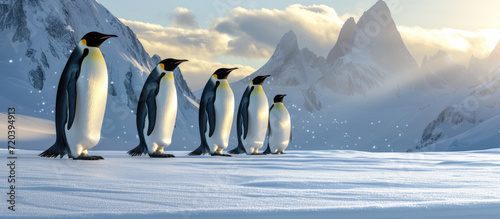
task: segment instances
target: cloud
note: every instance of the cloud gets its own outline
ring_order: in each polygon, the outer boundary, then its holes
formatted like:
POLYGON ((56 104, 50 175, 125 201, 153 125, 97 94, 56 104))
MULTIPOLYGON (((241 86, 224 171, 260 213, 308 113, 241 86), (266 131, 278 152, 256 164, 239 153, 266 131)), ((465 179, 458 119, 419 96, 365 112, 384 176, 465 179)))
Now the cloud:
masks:
POLYGON ((164 27, 160 25, 145 23, 137 21, 130 21, 123 19, 119 19, 125 24, 130 27, 134 31, 145 48, 149 53, 158 54, 163 57, 175 57, 192 59, 193 58, 213 60, 219 55, 224 54, 228 49, 228 44, 229 38, 227 35, 204 29, 186 29, 178 27, 164 27))
POLYGON ((210 28, 218 32, 227 34, 232 37, 228 44, 229 50, 227 54, 241 57, 254 58, 270 57, 276 45, 282 36, 291 29, 293 29, 302 45, 305 46, 321 55, 326 55, 334 45, 344 21, 339 17, 333 8, 323 5, 302 6, 298 4, 288 6, 285 10, 272 10, 268 9, 250 10, 238 7, 233 10, 225 17, 217 20, 210 28))
POLYGON ((487 29, 474 32, 447 28, 445 29, 426 29, 419 27, 415 27, 397 26, 407 47, 419 64, 425 55, 434 55, 439 49, 447 52, 455 62, 463 65, 468 66, 470 59, 472 55, 479 58, 483 58, 488 56, 500 38, 500 30, 492 29, 487 29))
MULTIPOLYGON (((335 43, 344 21, 351 17, 355 17, 358 21, 360 16, 355 14, 348 14, 338 15, 334 9, 325 5, 318 5, 306 6, 296 4, 288 6, 285 10, 272 10, 268 9, 250 10, 239 7, 231 11, 226 17, 218 19, 210 28, 220 33, 224 33, 231 36, 228 46, 227 55, 249 58, 254 58, 270 57, 283 34, 292 28, 296 34, 301 48, 307 47, 318 55, 326 56, 335 43)), ((447 51, 455 62, 467 66, 472 55, 483 59, 489 54, 500 38, 500 30, 490 29, 475 31, 469 31, 446 28, 440 29, 429 29, 418 27, 397 26, 403 39, 410 52, 419 64, 425 55, 433 55, 439 50, 447 51)))
POLYGON ((184 77, 192 91, 203 88, 207 80, 216 69, 224 67, 237 67, 240 69, 233 72, 227 80, 234 82, 256 71, 252 67, 239 64, 225 64, 215 61, 220 56, 224 54, 229 50, 228 45, 230 37, 224 34, 209 30, 203 29, 187 29, 176 27, 165 27, 158 25, 135 21, 130 21, 123 19, 119 19, 133 30, 148 53, 153 54, 157 54, 164 58, 170 57, 188 59, 190 64, 184 64, 181 69, 184 77))
MULTIPOLYGON (((326 57, 329 51, 334 45, 345 20, 349 17, 359 18, 359 15, 351 14, 338 15, 334 9, 325 5, 318 5, 306 6, 294 4, 283 10, 269 9, 250 10, 238 7, 229 12, 225 17, 215 19, 209 27, 205 29, 199 28, 192 11, 184 8, 176 8, 172 15, 172 26, 166 27, 159 25, 120 19, 135 32, 148 53, 157 54, 165 58, 169 57, 184 58, 192 60, 190 66, 183 67, 183 71, 191 88, 195 90, 204 86, 205 80, 197 81, 196 78, 208 77, 216 69, 226 65, 217 61, 222 57, 233 57, 237 60, 251 60, 243 63, 258 63, 267 61, 274 51, 275 47, 283 35, 291 29, 296 33, 300 48, 307 47, 318 55, 326 57)), ((439 49, 448 52, 453 60, 458 63, 467 66, 472 54, 480 59, 487 56, 500 38, 500 30, 492 29, 473 32, 453 29, 427 29, 419 27, 397 26, 403 39, 410 52, 419 64, 425 55, 434 55, 439 49)), ((252 73, 260 66, 247 66, 240 64, 242 70, 234 72, 235 78, 252 73)))
POLYGON ((194 12, 186 8, 178 7, 177 6, 174 11, 169 17, 171 21, 171 25, 174 27, 181 27, 191 29, 195 29, 199 28, 199 26, 195 16, 194 12))

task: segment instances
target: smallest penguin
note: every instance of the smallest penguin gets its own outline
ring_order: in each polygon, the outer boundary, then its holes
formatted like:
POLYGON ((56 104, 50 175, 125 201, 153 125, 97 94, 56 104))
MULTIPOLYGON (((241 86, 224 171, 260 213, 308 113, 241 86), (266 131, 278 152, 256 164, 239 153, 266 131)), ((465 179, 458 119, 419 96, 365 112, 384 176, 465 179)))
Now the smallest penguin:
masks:
POLYGON ((273 105, 269 108, 268 139, 268 144, 267 148, 264 152, 264 154, 284 154, 284 151, 292 140, 291 125, 291 121, 289 113, 283 103, 283 99, 287 94, 279 94, 274 97, 273 101, 273 105))

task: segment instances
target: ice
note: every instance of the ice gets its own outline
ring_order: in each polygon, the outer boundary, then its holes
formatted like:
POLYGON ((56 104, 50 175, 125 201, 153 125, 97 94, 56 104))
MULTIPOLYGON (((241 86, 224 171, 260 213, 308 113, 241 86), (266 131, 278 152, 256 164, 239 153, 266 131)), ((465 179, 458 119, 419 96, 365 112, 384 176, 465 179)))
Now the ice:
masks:
MULTIPOLYGON (((89 153, 106 157, 101 161, 76 161, 68 159, 49 159, 36 157, 42 151, 18 150, 17 169, 21 173, 16 180, 17 195, 16 213, 1 207, 1 217, 70 217, 171 218, 257 218, 369 218, 493 218, 500 215, 500 179, 499 162, 500 149, 491 149, 486 151, 406 153, 379 153, 329 150, 319 151, 304 151, 290 150, 284 155, 251 156, 243 155, 229 158, 204 156, 198 157, 187 157, 188 151, 172 151, 176 158, 166 159, 152 159, 148 157, 129 157, 125 151, 92 151, 89 153)), ((7 151, 0 149, 0 156, 7 157, 7 151)))

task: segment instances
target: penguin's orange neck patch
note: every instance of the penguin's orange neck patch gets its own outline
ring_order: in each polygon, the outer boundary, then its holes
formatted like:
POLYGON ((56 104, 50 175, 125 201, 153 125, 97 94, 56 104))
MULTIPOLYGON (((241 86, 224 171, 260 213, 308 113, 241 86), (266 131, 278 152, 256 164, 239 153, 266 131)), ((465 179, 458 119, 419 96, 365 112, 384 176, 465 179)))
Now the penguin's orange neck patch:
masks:
POLYGON ((87 41, 84 39, 82 39, 81 41, 86 47, 87 45, 87 41))
POLYGON ((161 69, 165 70, 165 67, 163 63, 158 64, 160 65, 161 69))

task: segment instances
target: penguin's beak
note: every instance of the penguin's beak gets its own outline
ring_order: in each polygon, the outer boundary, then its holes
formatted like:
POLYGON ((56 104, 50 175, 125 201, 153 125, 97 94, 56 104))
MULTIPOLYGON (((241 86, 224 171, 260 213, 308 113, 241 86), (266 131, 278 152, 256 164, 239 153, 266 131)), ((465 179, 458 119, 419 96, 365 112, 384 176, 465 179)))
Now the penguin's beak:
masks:
POLYGON ((114 37, 119 37, 116 35, 108 35, 104 34, 100 39, 102 41, 103 41, 109 38, 114 37))
POLYGON ((271 76, 272 75, 264 75, 264 77, 263 75, 264 79, 271 76))
POLYGON ((188 60, 178 60, 173 64, 178 65, 184 62, 188 62, 188 60))
POLYGON ((228 74, 234 70, 239 69, 236 67, 232 68, 231 68, 227 70, 227 72, 228 74))

